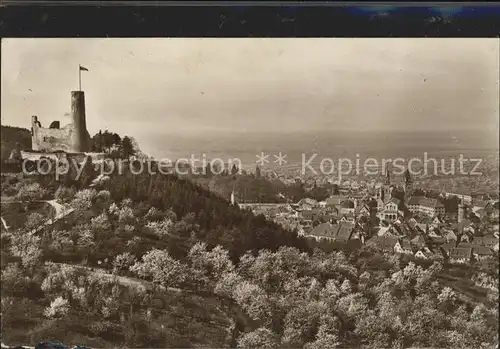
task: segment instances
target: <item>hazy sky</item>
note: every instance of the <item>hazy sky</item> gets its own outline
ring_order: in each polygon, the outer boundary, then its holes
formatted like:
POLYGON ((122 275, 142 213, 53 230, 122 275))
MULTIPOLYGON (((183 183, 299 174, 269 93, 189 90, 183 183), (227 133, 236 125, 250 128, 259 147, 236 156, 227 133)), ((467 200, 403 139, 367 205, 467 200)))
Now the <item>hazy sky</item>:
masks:
POLYGON ((37 115, 45 128, 54 120, 61 120, 62 126, 69 122, 70 91, 78 89, 78 63, 88 68, 90 72, 82 72, 82 89, 86 92, 87 124, 91 135, 101 128, 136 137, 140 143, 147 142, 148 135, 234 130, 245 131, 347 130, 352 129, 379 130, 498 129, 499 87, 499 39, 189 39, 2 39, 1 124, 30 127, 30 115, 37 115))

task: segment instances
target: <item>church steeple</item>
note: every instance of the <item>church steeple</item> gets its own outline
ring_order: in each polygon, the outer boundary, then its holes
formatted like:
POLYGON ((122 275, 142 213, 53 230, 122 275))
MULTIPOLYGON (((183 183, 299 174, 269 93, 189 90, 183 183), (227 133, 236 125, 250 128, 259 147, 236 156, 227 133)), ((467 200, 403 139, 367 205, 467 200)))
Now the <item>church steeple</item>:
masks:
POLYGON ((256 178, 260 178, 261 176, 261 169, 257 164, 256 168, 255 175, 256 178))
POLYGON ((390 173, 389 168, 386 168, 385 182, 382 188, 382 193, 381 198, 384 203, 390 200, 392 195, 391 182, 391 177, 390 173))
POLYGON ((231 201, 231 205, 235 205, 235 196, 234 189, 231 194, 230 201, 231 201))
POLYGON ((459 198, 458 210, 457 219, 458 223, 461 223, 466 217, 466 210, 467 208, 464 201, 464 197, 463 194, 460 200, 459 198))
POLYGON ((413 190, 413 185, 409 169, 406 169, 406 170, 404 174, 405 182, 405 201, 408 201, 412 194, 413 190))
POLYGON ((409 170, 410 169, 406 169, 405 174, 404 172, 405 179, 405 183, 406 185, 411 184, 412 181, 411 176, 409 170))

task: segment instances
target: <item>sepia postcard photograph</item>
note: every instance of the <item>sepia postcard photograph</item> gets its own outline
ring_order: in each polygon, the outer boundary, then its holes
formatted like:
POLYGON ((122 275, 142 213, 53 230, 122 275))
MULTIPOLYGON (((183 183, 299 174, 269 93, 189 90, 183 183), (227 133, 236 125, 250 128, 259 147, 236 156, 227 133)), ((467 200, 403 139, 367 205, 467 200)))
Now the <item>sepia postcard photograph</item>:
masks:
POLYGON ((237 348, 339 349, 343 348, 498 349, 499 301, 499 168, 500 42, 498 38, 10 38, 1 40, 1 348, 69 349, 100 348, 237 348))

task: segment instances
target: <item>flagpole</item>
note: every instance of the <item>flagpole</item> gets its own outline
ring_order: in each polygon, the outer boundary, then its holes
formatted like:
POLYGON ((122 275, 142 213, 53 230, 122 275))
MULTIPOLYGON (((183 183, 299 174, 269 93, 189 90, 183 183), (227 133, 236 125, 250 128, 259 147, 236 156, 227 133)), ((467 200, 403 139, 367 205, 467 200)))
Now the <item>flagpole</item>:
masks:
POLYGON ((81 91, 81 69, 79 64, 79 91, 81 91))

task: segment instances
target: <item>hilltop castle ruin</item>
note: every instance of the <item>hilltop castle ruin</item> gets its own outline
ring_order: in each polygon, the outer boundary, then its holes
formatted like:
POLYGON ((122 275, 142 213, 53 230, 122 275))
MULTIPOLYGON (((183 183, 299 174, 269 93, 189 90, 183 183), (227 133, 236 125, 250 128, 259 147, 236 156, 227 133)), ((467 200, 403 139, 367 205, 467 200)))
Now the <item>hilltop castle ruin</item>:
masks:
POLYGON ((71 91, 71 113, 72 123, 60 128, 59 120, 52 122, 49 128, 43 128, 38 120, 38 116, 32 116, 32 125, 31 129, 32 145, 32 149, 36 151, 46 152, 63 151, 69 153, 81 153, 90 151, 90 136, 86 127, 85 98, 83 91, 71 91))

